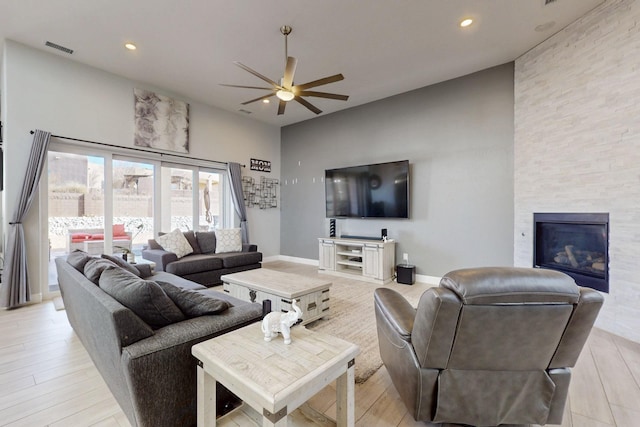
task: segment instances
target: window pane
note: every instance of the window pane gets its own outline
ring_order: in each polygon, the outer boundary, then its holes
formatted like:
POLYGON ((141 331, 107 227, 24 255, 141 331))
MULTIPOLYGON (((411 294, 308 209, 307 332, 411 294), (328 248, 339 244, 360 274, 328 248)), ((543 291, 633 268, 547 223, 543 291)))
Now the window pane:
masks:
POLYGON ((142 247, 153 237, 153 195, 154 187, 153 164, 138 161, 118 160, 113 160, 113 253, 131 251, 137 256, 141 256, 142 247))
POLYGON ((194 230, 193 205, 193 170, 163 166, 162 171, 163 178, 162 193, 163 231, 167 232, 177 228, 183 231, 194 230))
POLYGON ((101 237, 104 233, 104 193, 103 189, 104 163, 104 158, 91 156, 49 151, 48 156, 48 229, 49 251, 49 269, 48 280, 50 291, 57 290, 57 276, 53 260, 58 256, 62 256, 78 249, 94 254, 103 252, 105 240, 101 237))
POLYGON ((219 228, 221 223, 222 203, 222 189, 221 174, 216 172, 199 171, 199 229, 204 231, 219 228))

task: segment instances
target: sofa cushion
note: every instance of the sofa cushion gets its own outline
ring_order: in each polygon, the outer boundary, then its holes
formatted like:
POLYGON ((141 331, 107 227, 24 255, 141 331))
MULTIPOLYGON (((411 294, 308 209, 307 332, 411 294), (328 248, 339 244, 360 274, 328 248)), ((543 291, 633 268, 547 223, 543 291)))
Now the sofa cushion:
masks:
POLYGON ((198 254, 202 253, 196 238, 195 232, 190 230, 190 231, 183 232, 184 237, 186 238, 192 248, 192 254, 198 254))
POLYGON ((215 230, 216 240, 216 253, 238 252, 242 251, 242 247, 241 228, 235 228, 233 229, 221 229, 215 230))
POLYGON ((214 254, 216 249, 216 235, 214 231, 208 232, 197 232, 196 237, 198 244, 202 253, 207 254, 214 254))
POLYGON ((155 239, 148 239, 148 249, 154 249, 163 250, 162 246, 159 245, 155 239))
POLYGON ((98 285, 100 277, 104 270, 110 267, 118 267, 115 263, 109 260, 101 258, 92 258, 87 261, 84 267, 84 275, 91 281, 98 285))
POLYGON ((227 301, 222 300, 205 295, 193 290, 183 289, 177 287, 167 282, 157 281, 158 284, 187 317, 196 317, 204 315, 218 314, 228 309, 230 305, 227 301))
POLYGON ((235 252, 231 253, 223 253, 215 256, 221 260, 223 268, 232 268, 244 266, 259 263, 262 261, 262 252, 235 252))
POLYGON ((223 261, 218 257, 209 255, 201 254, 199 255, 191 255, 177 260, 166 265, 165 270, 170 273, 180 276, 220 269, 223 267, 223 261))
POLYGON ((106 254, 102 254, 101 257, 108 260, 112 262, 118 266, 132 273, 139 277, 143 277, 139 270, 129 263, 120 257, 108 255, 106 254))
POLYGON ((198 290, 206 290, 207 287, 192 281, 176 275, 167 272, 161 271, 156 271, 149 279, 157 282, 161 281, 172 284, 177 287, 185 289, 198 290))
POLYGON ((91 258, 91 256, 85 252, 80 250, 76 250, 70 253, 67 258, 67 262, 80 272, 84 274, 84 268, 86 264, 91 258))
POLYGON ((104 270, 99 281, 99 287, 123 305, 131 310, 153 329, 158 329, 173 323, 187 319, 181 311, 156 282, 145 280, 119 267, 112 267, 104 270))
POLYGON ((185 237, 182 231, 176 229, 171 232, 160 236, 156 238, 157 243, 162 246, 163 249, 169 252, 175 253, 178 258, 181 258, 193 252, 193 248, 185 237))

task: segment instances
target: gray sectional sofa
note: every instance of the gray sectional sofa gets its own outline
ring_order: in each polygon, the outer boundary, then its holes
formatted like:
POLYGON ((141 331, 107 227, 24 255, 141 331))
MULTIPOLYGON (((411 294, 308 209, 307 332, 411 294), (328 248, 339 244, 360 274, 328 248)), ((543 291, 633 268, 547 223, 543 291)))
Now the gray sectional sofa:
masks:
POLYGON ((157 427, 196 426, 196 360, 191 354, 191 347, 195 344, 259 320, 262 316, 261 304, 245 302, 166 272, 151 273, 148 265, 127 266, 124 261, 99 259, 76 250, 66 258, 55 259, 60 288, 68 320, 133 427, 157 427))
POLYGON ((198 232, 188 231, 183 233, 193 250, 191 254, 179 258, 175 253, 166 250, 154 239, 150 239, 146 248, 142 250, 142 257, 155 263, 157 271, 165 271, 209 287, 221 284, 221 275, 228 274, 252 269, 261 268, 262 253, 257 251, 257 246, 253 244, 243 244, 241 252, 216 253, 216 237, 215 232, 198 232))

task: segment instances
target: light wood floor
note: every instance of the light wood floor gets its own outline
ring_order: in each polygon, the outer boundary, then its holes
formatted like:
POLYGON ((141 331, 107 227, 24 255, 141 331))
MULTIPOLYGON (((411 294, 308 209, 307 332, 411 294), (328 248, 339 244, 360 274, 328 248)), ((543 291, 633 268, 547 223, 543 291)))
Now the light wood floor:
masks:
MULTIPOLYGON (((65 311, 56 311, 51 301, 13 310, 0 310, 0 426, 102 426, 130 426, 127 420, 68 323, 65 311)), ((594 329, 573 373, 568 403, 563 426, 580 427, 640 427, 640 343, 635 343, 600 330, 594 329)), ((366 382, 356 386, 356 425, 364 427, 379 426, 432 426, 426 423, 417 423, 408 415, 384 367, 366 382)), ((330 417, 335 416, 335 390, 330 386, 309 401, 310 406, 330 417)), ((275 261, 264 267, 306 274, 316 274, 315 267, 275 261)), ((391 285, 407 293, 421 293, 427 285, 416 284, 412 286, 391 285)))

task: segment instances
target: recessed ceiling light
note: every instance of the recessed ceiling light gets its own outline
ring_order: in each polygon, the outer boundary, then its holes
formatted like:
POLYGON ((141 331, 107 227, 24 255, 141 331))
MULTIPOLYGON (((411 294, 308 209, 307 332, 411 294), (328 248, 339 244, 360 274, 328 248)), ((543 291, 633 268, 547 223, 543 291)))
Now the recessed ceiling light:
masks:
POLYGON ((263 99, 262 102, 266 104, 270 103, 270 100, 268 99, 263 99))
POLYGON ((136 50, 137 48, 137 46, 133 43, 129 42, 124 44, 125 48, 129 50, 136 50))
POLYGON ((462 20, 459 24, 460 27, 464 28, 469 26, 473 23, 473 19, 469 18, 465 18, 467 19, 462 20))

